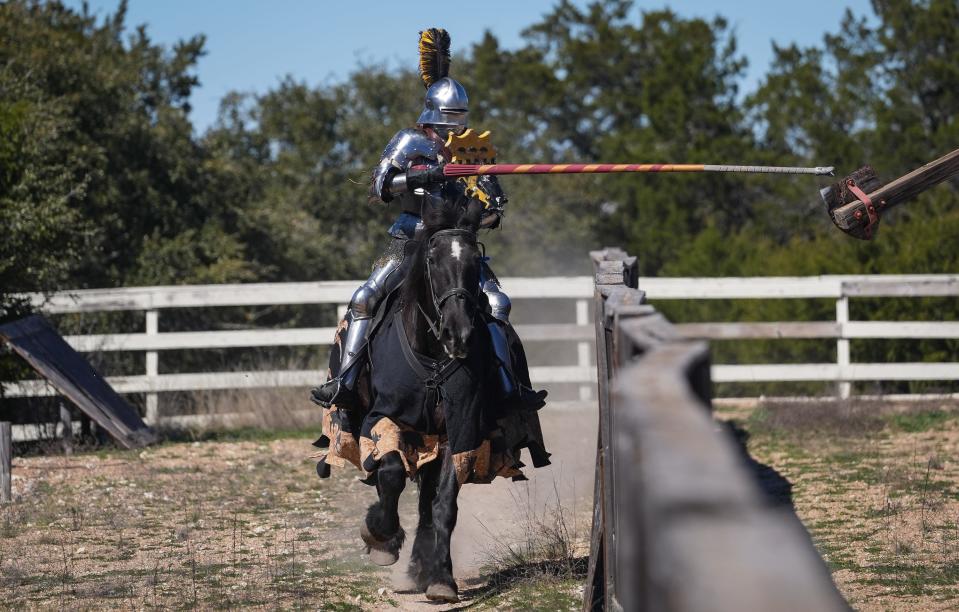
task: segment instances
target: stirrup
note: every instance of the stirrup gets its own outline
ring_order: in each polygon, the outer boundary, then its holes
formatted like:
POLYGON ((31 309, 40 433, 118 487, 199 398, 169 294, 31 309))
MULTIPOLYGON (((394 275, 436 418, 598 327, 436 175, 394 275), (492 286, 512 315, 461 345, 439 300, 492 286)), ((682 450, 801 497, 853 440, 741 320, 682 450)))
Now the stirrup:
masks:
POLYGON ((548 394, 548 390, 541 390, 537 391, 523 385, 519 385, 518 400, 524 408, 531 410, 537 410, 545 406, 545 399, 548 394))
POLYGON ((311 401, 325 408, 331 408, 334 404, 342 408, 347 408, 355 405, 358 400, 356 393, 343 384, 341 378, 334 378, 311 390, 311 401))

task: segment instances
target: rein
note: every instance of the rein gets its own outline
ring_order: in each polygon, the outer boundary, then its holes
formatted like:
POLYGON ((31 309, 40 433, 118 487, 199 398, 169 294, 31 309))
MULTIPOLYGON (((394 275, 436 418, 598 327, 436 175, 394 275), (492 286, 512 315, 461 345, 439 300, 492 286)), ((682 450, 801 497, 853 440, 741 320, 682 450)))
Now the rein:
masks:
MULTIPOLYGON (((431 270, 431 259, 427 253, 425 266, 430 295, 436 314, 440 317, 438 321, 432 319, 417 301, 416 306, 429 327, 430 331, 439 342, 443 317, 441 308, 444 303, 451 298, 456 297, 465 299, 474 313, 477 305, 477 299, 474 293, 462 287, 455 287, 450 289, 437 298, 433 282, 431 270)), ((462 237, 471 242, 476 242, 476 237, 473 232, 463 229, 447 229, 438 231, 431 236, 426 247, 428 252, 432 246, 433 240, 438 236, 451 236, 462 237)))

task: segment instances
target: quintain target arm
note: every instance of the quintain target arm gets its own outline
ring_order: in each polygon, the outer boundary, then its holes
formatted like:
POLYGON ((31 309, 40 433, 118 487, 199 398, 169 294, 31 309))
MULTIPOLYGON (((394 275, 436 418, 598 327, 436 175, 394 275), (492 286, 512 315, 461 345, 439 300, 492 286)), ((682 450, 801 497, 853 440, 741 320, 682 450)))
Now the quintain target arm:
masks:
POLYGON ((875 235, 881 214, 893 207, 910 200, 936 185, 959 175, 959 149, 956 149, 925 165, 884 185, 880 181, 876 171, 870 166, 865 166, 845 177, 839 182, 821 190, 820 194, 830 216, 838 228, 851 236, 866 240, 872 239, 875 235))

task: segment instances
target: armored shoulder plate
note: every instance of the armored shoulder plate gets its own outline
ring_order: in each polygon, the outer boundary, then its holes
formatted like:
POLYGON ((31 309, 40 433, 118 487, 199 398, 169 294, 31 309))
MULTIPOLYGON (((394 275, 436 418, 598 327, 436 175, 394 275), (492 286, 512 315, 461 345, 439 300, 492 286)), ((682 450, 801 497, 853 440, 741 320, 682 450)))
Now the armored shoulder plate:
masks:
POLYGON ((388 202, 389 195, 384 198, 383 187, 390 175, 399 172, 405 172, 417 159, 436 160, 442 148, 442 144, 428 137, 418 130, 411 128, 406 128, 397 133, 387 145, 373 173, 370 196, 388 202))

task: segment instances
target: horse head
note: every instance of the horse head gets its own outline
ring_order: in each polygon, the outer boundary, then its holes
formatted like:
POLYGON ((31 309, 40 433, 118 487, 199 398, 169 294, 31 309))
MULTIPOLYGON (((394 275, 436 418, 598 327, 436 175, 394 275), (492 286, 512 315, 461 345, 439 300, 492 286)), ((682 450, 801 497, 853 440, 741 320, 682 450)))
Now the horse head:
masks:
POLYGON ((449 206, 431 216, 424 216, 425 228, 422 240, 422 285, 424 289, 420 294, 418 307, 443 351, 450 358, 461 359, 466 357, 478 308, 480 263, 481 254, 476 235, 484 205, 477 200, 472 200, 465 208, 449 206), (429 302, 422 304, 424 295, 429 302))

